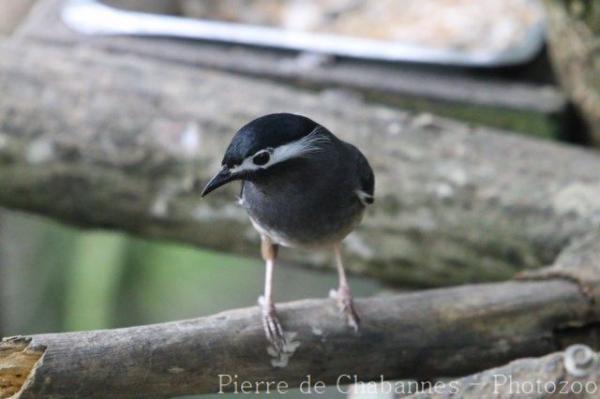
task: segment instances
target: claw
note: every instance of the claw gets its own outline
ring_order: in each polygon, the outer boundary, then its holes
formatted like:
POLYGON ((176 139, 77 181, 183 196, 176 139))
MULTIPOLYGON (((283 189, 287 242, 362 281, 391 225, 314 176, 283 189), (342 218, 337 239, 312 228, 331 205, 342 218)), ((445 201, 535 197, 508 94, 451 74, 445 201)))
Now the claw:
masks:
POLYGON ((330 298, 337 300, 338 307, 340 311, 344 316, 348 325, 357 333, 359 329, 360 319, 354 307, 353 300, 349 287, 342 286, 336 290, 332 289, 329 294, 330 298))
POLYGON ((262 322, 266 337, 277 353, 283 353, 286 346, 286 341, 283 329, 277 316, 275 308, 273 304, 266 301, 264 297, 260 296, 258 302, 262 310, 262 322))

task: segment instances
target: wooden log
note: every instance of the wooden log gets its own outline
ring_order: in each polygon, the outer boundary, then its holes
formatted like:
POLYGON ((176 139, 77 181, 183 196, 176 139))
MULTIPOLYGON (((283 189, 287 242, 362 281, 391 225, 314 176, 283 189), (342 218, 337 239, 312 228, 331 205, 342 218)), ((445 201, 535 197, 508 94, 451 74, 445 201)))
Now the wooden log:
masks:
POLYGON ((20 399, 45 397, 62 398, 128 398, 136 394, 142 397, 170 397, 179 395, 219 392, 219 374, 236 375, 240 381, 286 381, 290 387, 297 387, 308 374, 333 385, 341 374, 357 375, 362 379, 376 379, 381 374, 388 378, 412 378, 427 379, 442 376, 459 376, 524 356, 537 356, 560 349, 555 344, 554 329, 584 319, 587 303, 575 284, 561 281, 540 283, 507 283, 477 287, 472 286, 388 297, 357 300, 357 308, 364 320, 360 336, 354 336, 337 314, 335 304, 324 300, 310 300, 279 306, 281 318, 287 331, 295 335, 289 346, 298 348, 282 361, 269 355, 257 308, 226 312, 206 318, 124 329, 42 335, 4 341, 0 346, 0 351, 13 360, 16 353, 25 353, 26 366, 20 360, 9 368, 0 356, 0 381, 17 381, 8 384, 12 392, 30 377, 20 399), (284 363, 284 368, 273 367, 284 363))
POLYGON ((549 49, 555 69, 565 89, 582 114, 589 127, 591 138, 596 144, 600 146, 600 84, 597 77, 600 72, 600 56, 598 50, 598 40, 600 36, 599 24, 600 20, 600 8, 597 2, 581 0, 545 0, 548 19, 548 27, 549 49))
MULTIPOLYGON (((428 286, 506 278, 518 270, 546 265, 574 237, 596 230, 600 219, 600 155, 580 148, 535 141, 425 115, 414 116, 398 110, 366 104, 337 94, 302 92, 286 86, 223 73, 151 61, 89 48, 83 43, 77 48, 39 45, 25 40, 0 49, 0 205, 48 215, 80 226, 115 228, 150 237, 175 240, 245 255, 258 254, 259 240, 242 209, 235 204, 236 184, 201 200, 193 181, 204 183, 219 167, 222 154, 233 133, 248 120, 269 112, 290 111, 309 115, 343 138, 360 146, 371 160, 377 177, 375 205, 367 215, 361 228, 346 241, 349 269, 394 283, 428 286)), ((282 258, 320 267, 331 265, 328 254, 282 250, 282 258)))
MULTIPOLYGON (((439 399, 455 396, 467 399, 474 399, 492 397, 535 397, 540 399, 561 398, 559 397, 597 398, 600 392, 600 355, 580 343, 584 342, 596 349, 600 347, 600 337, 595 330, 599 323, 595 322, 586 326, 578 323, 563 329, 559 334, 560 346, 568 347, 566 351, 549 355, 541 358, 520 359, 504 366, 485 371, 453 381, 438 382, 430 381, 421 392, 411 396, 402 396, 408 399, 439 399)), ((600 274, 596 268, 600 265, 600 234, 594 233, 575 242, 565 249, 550 267, 524 274, 521 278, 551 281, 556 278, 578 283, 581 291, 590 301, 592 305, 590 317, 595 320, 600 320, 600 274)))
MULTIPOLYGON (((363 321, 358 335, 347 326, 332 300, 308 300, 281 305, 278 309, 288 340, 284 356, 275 355, 267 346, 258 307, 231 311, 198 319, 111 330, 37 335, 3 340, 0 346, 0 391, 0 398, 20 390, 19 399, 50 397, 57 399, 70 398, 88 398, 169 397, 188 394, 231 391, 243 381, 264 392, 266 382, 285 383, 288 388, 297 387, 310 376, 326 384, 340 383, 340 376, 356 375, 359 380, 412 378, 423 380, 462 375, 502 364, 513 359, 528 356, 539 356, 559 350, 574 335, 583 342, 598 335, 598 301, 600 278, 577 282, 570 279, 556 276, 535 281, 519 281, 448 288, 356 300, 356 307, 363 321), (592 287, 590 295, 583 287, 592 287)), ((600 268, 600 235, 595 234, 573 244, 560 259, 561 264, 583 271, 585 276, 598 276, 600 268)))
MULTIPOLYGON (((462 399, 499 398, 535 398, 539 399, 564 398, 592 399, 597 398, 600 393, 600 355, 594 352, 588 347, 581 345, 574 345, 561 352, 554 353, 540 358, 529 358, 516 360, 506 365, 453 381, 422 384, 422 392, 413 395, 400 397, 407 399, 444 399, 450 397, 458 397, 462 399)), ((398 392, 402 391, 403 385, 399 383, 391 386, 398 392)))
POLYGON ((10 35, 26 17, 34 2, 33 0, 3 0, 0 4, 0 38, 10 35))

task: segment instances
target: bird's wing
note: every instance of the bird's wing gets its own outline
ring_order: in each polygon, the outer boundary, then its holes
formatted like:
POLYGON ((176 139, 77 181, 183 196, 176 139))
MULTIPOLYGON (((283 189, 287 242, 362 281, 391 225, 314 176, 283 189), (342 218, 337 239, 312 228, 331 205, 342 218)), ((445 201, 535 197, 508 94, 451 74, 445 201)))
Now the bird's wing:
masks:
POLYGON ((374 203, 374 192, 375 178, 371 166, 366 158, 356 147, 349 143, 345 143, 349 149, 352 155, 355 167, 355 175, 357 178, 357 187, 355 192, 359 199, 365 206, 374 203))

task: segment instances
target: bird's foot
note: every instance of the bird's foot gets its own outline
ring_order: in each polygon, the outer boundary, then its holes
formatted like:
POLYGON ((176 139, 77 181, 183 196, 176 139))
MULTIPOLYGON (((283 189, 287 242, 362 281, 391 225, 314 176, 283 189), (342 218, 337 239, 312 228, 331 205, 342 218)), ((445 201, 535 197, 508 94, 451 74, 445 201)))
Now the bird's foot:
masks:
POLYGON ((354 307, 352 295, 349 287, 345 286, 340 286, 337 290, 331 289, 329 296, 337 301, 338 306, 340 310, 344 316, 348 325, 353 328, 356 333, 359 329, 360 319, 354 307))
POLYGON ((258 300, 258 303, 262 310, 262 319, 264 331, 267 339, 277 353, 283 353, 286 347, 286 340, 283 329, 276 313, 275 306, 270 301, 266 301, 262 295, 258 300))

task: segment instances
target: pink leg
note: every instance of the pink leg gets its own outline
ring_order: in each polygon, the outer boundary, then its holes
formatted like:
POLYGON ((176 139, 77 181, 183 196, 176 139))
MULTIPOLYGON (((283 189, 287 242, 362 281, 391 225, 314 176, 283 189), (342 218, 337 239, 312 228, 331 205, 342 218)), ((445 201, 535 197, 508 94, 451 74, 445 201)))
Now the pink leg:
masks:
POLYGON ((265 283, 264 296, 259 297, 258 302, 262 310, 262 319, 266 337, 277 352, 282 352, 285 345, 285 340, 282 328, 277 316, 272 294, 273 276, 273 271, 278 249, 277 245, 272 243, 268 238, 263 236, 261 246, 261 252, 266 264, 265 283))
POLYGON ((349 326, 350 326, 356 331, 358 331, 360 320, 354 308, 352 295, 346 277, 341 254, 341 244, 337 243, 334 248, 335 257, 339 280, 339 286, 337 290, 330 290, 330 297, 336 299, 341 312, 343 313, 349 326))

